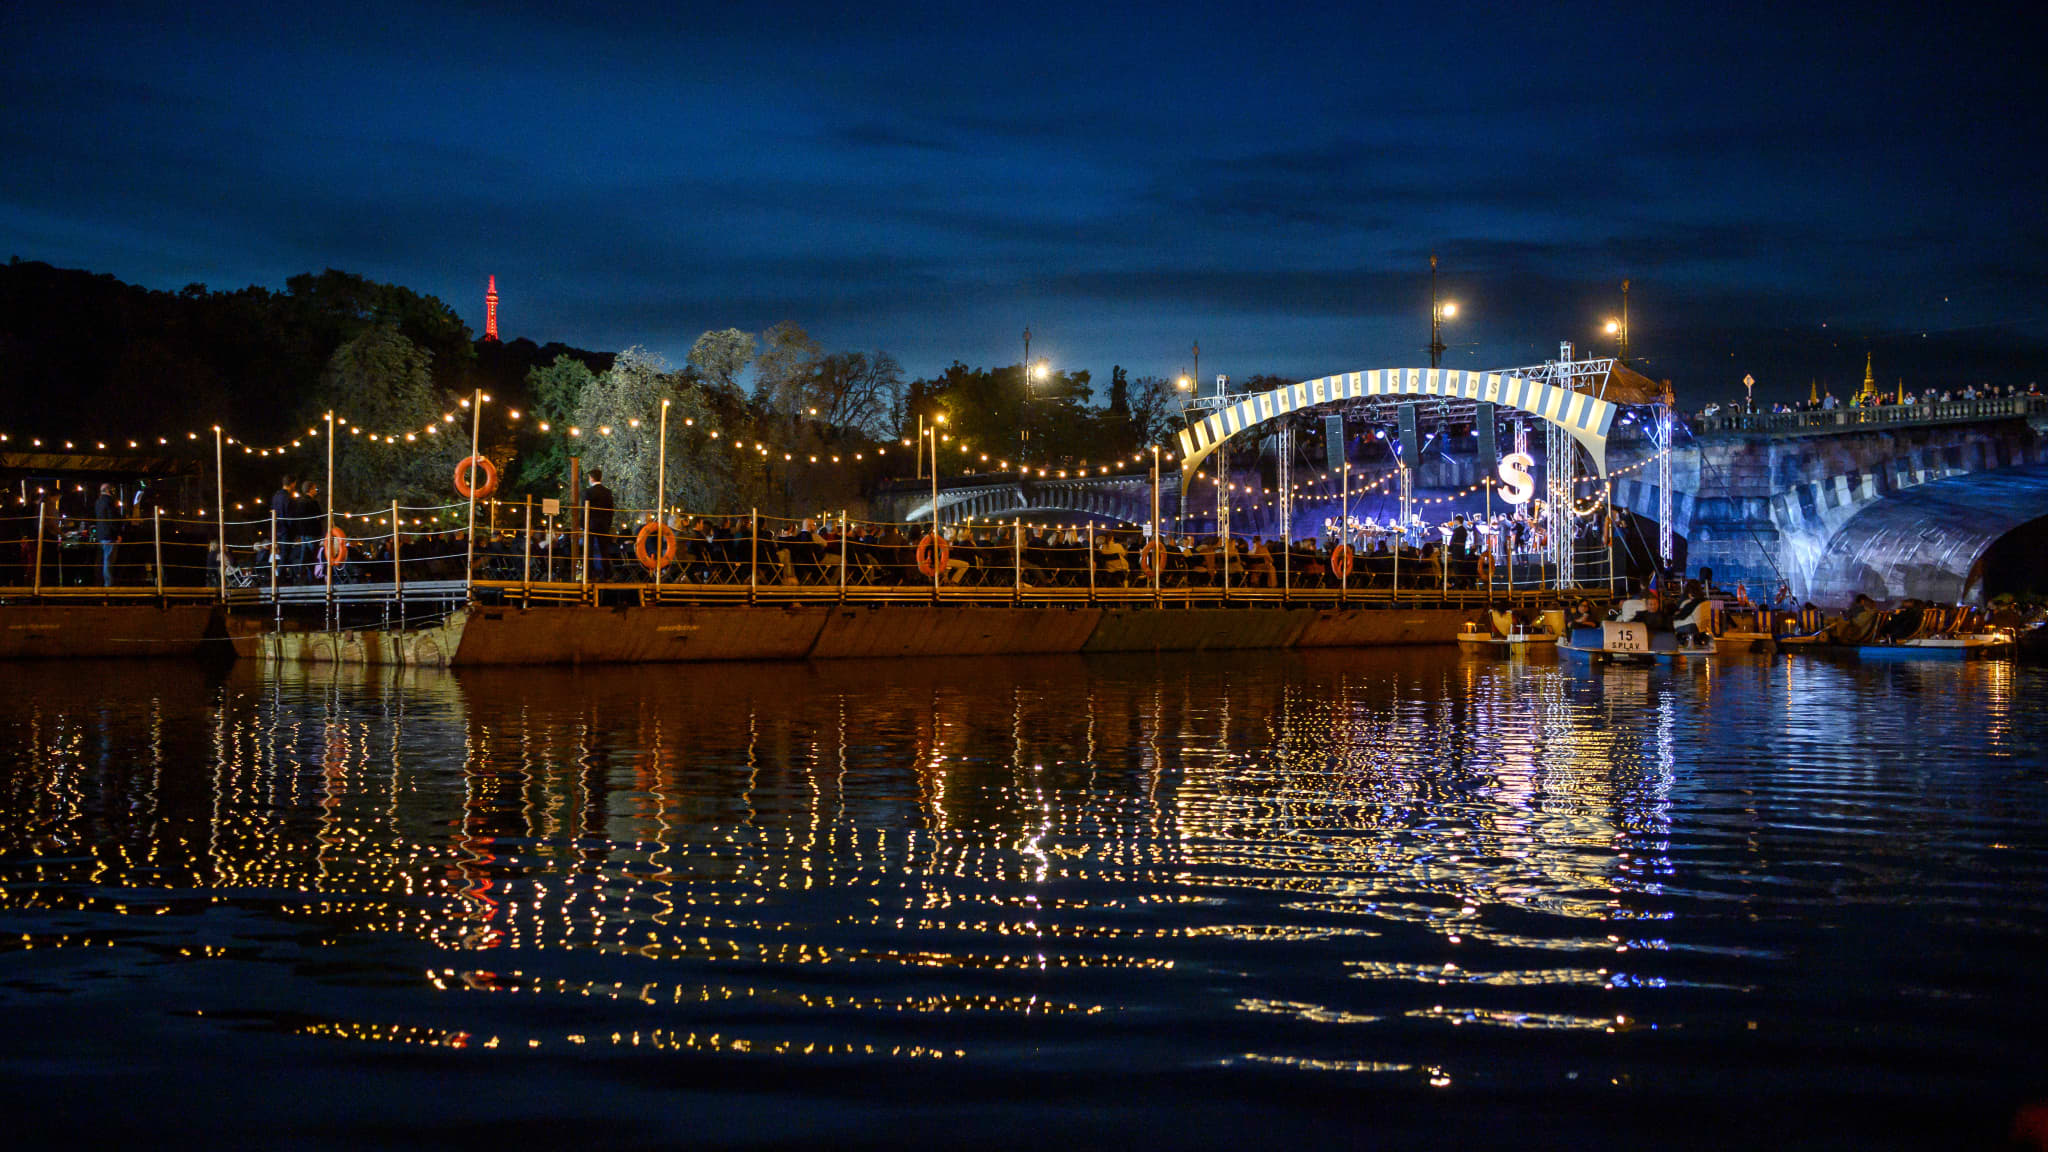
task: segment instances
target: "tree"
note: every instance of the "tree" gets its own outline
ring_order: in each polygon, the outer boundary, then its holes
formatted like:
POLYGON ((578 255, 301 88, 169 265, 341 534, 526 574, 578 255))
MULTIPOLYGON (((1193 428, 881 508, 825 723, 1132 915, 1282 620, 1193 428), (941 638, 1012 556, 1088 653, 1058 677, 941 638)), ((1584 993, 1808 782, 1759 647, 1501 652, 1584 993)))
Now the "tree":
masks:
POLYGON ((657 435, 663 399, 668 399, 667 506, 700 512, 719 511, 729 491, 729 464, 712 441, 713 412, 703 387, 681 373, 671 372, 660 357, 635 346, 619 353, 612 368, 583 389, 573 415, 577 444, 585 469, 601 468, 607 485, 613 490, 620 509, 652 509, 656 503, 655 487, 660 457, 657 435))
POLYGON ((529 449, 521 455, 516 485, 530 490, 550 491, 566 477, 568 452, 564 442, 565 429, 572 424, 583 395, 595 384, 597 376, 581 361, 563 353, 550 365, 533 367, 527 374, 526 385, 541 421, 552 425, 551 432, 538 434, 529 449))
POLYGON ((421 294, 402 286, 379 283, 356 274, 329 269, 317 275, 301 274, 286 281, 289 304, 314 329, 324 328, 336 343, 351 339, 369 325, 394 324, 407 339, 428 353, 443 387, 454 388, 461 384, 461 375, 475 357, 470 331, 453 309, 433 296, 421 294))
POLYGON ((466 425, 450 425, 441 419, 452 406, 432 383, 430 354, 404 336, 396 322, 384 321, 370 326, 335 350, 322 374, 309 427, 330 411, 336 413, 335 490, 325 495, 333 509, 362 511, 384 507, 393 499, 415 506, 434 506, 452 501, 449 477, 469 448, 466 425), (362 433, 342 433, 347 426, 362 428, 362 433), (429 426, 445 431, 427 432, 429 426))
POLYGON ((1131 431, 1137 447, 1153 444, 1171 445, 1173 434, 1180 428, 1179 406, 1176 387, 1169 380, 1155 376, 1144 376, 1131 383, 1129 398, 1131 431))
POLYGON ((902 369, 893 356, 885 352, 868 354, 856 351, 825 355, 814 362, 805 385, 806 412, 815 407, 823 424, 836 433, 852 433, 881 437, 889 434, 894 414, 899 411, 903 401, 902 369))
POLYGON ((702 333, 693 344, 687 358, 687 364, 706 384, 719 391, 737 397, 740 393, 738 378, 755 356, 755 343, 752 336, 740 330, 729 328, 702 333))
POLYGON ((784 320, 762 333, 762 351, 755 362, 755 404, 765 411, 800 417, 813 405, 806 387, 824 350, 798 324, 784 320))

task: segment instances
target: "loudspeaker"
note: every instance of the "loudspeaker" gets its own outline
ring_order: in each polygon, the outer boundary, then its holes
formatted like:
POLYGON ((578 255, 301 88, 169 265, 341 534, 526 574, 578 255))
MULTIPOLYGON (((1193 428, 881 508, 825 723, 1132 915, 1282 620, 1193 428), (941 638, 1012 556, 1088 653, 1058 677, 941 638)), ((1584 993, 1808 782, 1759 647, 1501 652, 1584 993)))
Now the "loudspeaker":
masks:
POLYGON ((1342 415, 1325 415, 1323 421, 1326 450, 1326 460, 1328 472, 1333 476, 1339 474, 1346 458, 1346 449, 1344 423, 1342 415))
POLYGON ((1493 476, 1497 468, 1498 454, 1496 430, 1495 405, 1489 402, 1478 402, 1476 406, 1476 475, 1481 478, 1493 476))
POLYGON ((1420 468, 1421 441, 1418 432, 1418 404, 1406 403, 1400 406, 1398 415, 1399 427, 1399 448, 1401 458, 1410 469, 1420 468))

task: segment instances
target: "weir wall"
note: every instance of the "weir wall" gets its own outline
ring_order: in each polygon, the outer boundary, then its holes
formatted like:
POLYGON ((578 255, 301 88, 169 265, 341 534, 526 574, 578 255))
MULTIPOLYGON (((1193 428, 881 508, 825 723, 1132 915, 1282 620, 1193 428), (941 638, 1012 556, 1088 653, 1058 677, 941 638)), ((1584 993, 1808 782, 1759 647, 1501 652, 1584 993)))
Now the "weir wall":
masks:
POLYGON ((965 656, 1450 644, 1474 610, 1453 608, 1322 608, 1303 606, 1166 609, 1104 606, 964 607, 937 605, 709 606, 466 608, 434 627, 406 631, 270 632, 254 619, 237 627, 236 652, 246 658, 276 661, 463 666, 965 656))
POLYGON ((218 607, 205 604, 0 604, 0 660, 81 659, 196 656, 209 640, 224 637, 218 607))

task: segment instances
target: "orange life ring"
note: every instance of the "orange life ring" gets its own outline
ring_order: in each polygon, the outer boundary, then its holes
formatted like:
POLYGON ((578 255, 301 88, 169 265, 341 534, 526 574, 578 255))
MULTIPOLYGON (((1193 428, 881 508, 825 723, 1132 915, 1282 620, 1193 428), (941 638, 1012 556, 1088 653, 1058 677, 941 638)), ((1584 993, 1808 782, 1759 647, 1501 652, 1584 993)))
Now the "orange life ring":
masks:
POLYGON ((1143 545, 1138 553, 1141 572, 1149 578, 1162 565, 1164 551, 1162 542, 1155 538, 1143 545))
POLYGON ((1495 562, 1492 552, 1488 549, 1480 552, 1478 556, 1478 575, 1479 579, 1490 583, 1495 569, 1495 562))
POLYGON ((916 549, 916 560, 920 572, 927 577, 935 576, 946 568, 950 552, 950 542, 932 533, 927 533, 919 542, 916 549))
POLYGON ((635 538, 635 552, 640 563, 651 572, 666 568, 677 559, 679 544, 675 531, 663 522, 650 521, 642 525, 635 538), (659 560, 649 552, 648 540, 658 529, 662 545, 659 560))
POLYGON ((484 483, 473 494, 475 499, 485 499, 496 491, 499 477, 494 464, 487 458, 480 456, 472 456, 459 463, 454 471, 454 485, 458 494, 466 498, 471 498, 474 472, 480 467, 485 475, 484 483))
POLYGON ((329 566, 337 566, 343 562, 346 556, 347 537, 340 527, 333 527, 323 545, 324 556, 329 566))
POLYGON ((1329 569, 1341 581, 1347 580, 1353 570, 1354 562, 1354 551, 1350 545, 1341 543, 1332 550, 1329 561, 1329 569))

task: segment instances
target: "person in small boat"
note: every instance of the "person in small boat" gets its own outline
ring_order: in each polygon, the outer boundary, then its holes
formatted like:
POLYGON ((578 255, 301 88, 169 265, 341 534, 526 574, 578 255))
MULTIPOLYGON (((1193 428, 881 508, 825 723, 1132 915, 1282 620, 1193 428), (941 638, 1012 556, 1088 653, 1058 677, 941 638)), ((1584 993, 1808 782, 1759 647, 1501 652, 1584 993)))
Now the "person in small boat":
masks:
MULTIPOLYGON (((1672 615, 1673 630, 1681 647, 1690 647, 1705 643, 1703 632, 1711 618, 1712 610, 1706 590, 1700 581, 1690 581, 1685 585, 1683 597, 1672 615)), ((1710 574, 1710 568, 1702 571, 1710 574)))
POLYGON ((1570 623, 1570 629, 1588 629, 1600 627, 1601 621, 1594 609, 1590 600, 1581 599, 1576 602, 1576 608, 1570 623))
POLYGON ((1899 608, 1885 618, 1878 631, 1878 638, 1889 644, 1902 643, 1916 638, 1926 617, 1925 603, 1917 599, 1906 599, 1899 608))
POLYGON ((1662 610, 1659 592, 1654 588, 1645 591, 1641 596, 1623 600, 1617 614, 1617 620, 1625 623, 1642 622, 1654 631, 1668 630, 1668 618, 1662 610))
POLYGON ((1869 642, 1876 633, 1883 616, 1875 602, 1866 594, 1858 593, 1848 615, 1828 625, 1823 634, 1829 643, 1845 645, 1860 645, 1869 642))

